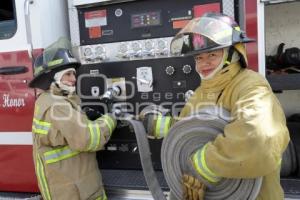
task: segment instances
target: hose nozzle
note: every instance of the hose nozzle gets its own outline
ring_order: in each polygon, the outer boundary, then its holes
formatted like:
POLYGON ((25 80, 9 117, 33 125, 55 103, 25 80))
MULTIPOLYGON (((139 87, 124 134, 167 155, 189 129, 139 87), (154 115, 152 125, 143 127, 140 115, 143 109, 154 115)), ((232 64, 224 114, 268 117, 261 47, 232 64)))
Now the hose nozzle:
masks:
POLYGON ((107 90, 103 95, 101 98, 102 99, 111 100, 116 97, 121 95, 121 88, 118 86, 114 86, 112 87, 107 89, 107 90))

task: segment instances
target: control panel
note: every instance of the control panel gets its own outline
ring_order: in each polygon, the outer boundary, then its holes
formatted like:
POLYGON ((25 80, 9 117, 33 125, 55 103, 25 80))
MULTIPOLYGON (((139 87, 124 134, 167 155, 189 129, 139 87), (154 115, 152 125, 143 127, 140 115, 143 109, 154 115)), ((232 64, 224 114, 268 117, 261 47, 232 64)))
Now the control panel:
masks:
MULTIPOLYGON (((104 100, 108 96, 114 97, 114 103, 124 108, 133 115, 138 115, 141 110, 148 105, 157 104, 169 109, 173 116, 177 116, 188 98, 192 95, 194 90, 200 85, 200 79, 194 67, 195 63, 193 57, 175 57, 170 54, 170 43, 174 35, 192 19, 200 16, 209 11, 216 12, 222 12, 222 0, 163 0, 139 0, 112 4, 95 4, 77 7, 78 13, 80 45, 78 55, 83 65, 78 70, 78 91, 84 106, 89 106, 106 113, 109 108, 104 100)), ((117 129, 103 151, 97 155, 102 168, 117 169, 141 169, 138 152, 138 148, 132 128, 123 121, 119 121, 117 129)), ((153 164, 156 170, 161 170, 160 153, 161 140, 150 140, 153 164)))

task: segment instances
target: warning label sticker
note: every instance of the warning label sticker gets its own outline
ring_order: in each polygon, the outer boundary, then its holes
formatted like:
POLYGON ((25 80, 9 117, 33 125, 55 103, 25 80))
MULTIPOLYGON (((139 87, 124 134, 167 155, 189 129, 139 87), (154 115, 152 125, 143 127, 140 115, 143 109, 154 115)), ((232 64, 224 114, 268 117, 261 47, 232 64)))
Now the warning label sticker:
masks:
POLYGON ((107 25, 107 11, 105 10, 96 10, 94 11, 86 12, 84 13, 85 21, 85 27, 88 28, 94 27, 105 26, 107 25))
POLYGON ((101 29, 101 27, 93 27, 89 28, 89 37, 90 39, 99 38, 102 36, 101 29))

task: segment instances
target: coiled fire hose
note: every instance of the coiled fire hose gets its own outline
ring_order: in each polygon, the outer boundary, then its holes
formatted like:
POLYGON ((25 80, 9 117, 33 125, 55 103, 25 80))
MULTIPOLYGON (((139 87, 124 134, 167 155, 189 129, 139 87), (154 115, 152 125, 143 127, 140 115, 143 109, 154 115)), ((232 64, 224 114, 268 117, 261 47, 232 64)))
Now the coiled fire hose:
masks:
MULTIPOLYGON (((176 123, 170 130, 168 136, 163 141, 161 152, 162 165, 165 177, 173 195, 179 200, 182 199, 182 172, 189 172, 194 176, 198 177, 190 167, 188 160, 193 152, 199 149, 209 141, 213 140, 218 134, 222 134, 225 126, 229 121, 230 114, 226 110, 211 106, 199 111, 196 114, 186 118, 176 123)), ((203 179, 201 181, 207 185, 207 190, 205 196, 205 200, 255 200, 260 190, 262 179, 261 177, 254 179, 223 179, 216 185, 212 185, 203 179)), ((144 126, 140 121, 134 120, 132 116, 128 115, 122 117, 132 125, 136 136, 142 167, 146 182, 152 195, 155 200, 167 200, 160 186, 152 164, 150 148, 146 132, 144 126)), ((153 113, 166 113, 165 110, 161 110, 161 107, 154 107, 147 107, 142 113, 145 114, 149 114, 150 110, 154 109, 153 113)))
MULTIPOLYGON (((192 153, 199 149, 209 141, 213 140, 218 134, 222 134, 225 126, 229 121, 230 114, 226 110, 213 106, 209 106, 193 115, 181 120, 173 125, 169 132, 167 137, 163 141, 161 152, 162 168, 167 182, 170 188, 172 193, 178 200, 182 199, 182 185, 181 181, 183 172, 199 177, 194 170, 192 170, 188 160, 191 157, 192 153)), ((260 190, 262 179, 261 177, 254 179, 229 179, 223 178, 217 185, 213 185, 202 179, 201 181, 206 184, 207 188, 205 195, 205 200, 255 200, 260 190)))
POLYGON ((283 177, 287 177, 296 171, 298 166, 297 165, 297 158, 295 148, 293 143, 291 139, 289 143, 289 144, 285 151, 284 152, 282 157, 282 161, 280 175, 283 177))

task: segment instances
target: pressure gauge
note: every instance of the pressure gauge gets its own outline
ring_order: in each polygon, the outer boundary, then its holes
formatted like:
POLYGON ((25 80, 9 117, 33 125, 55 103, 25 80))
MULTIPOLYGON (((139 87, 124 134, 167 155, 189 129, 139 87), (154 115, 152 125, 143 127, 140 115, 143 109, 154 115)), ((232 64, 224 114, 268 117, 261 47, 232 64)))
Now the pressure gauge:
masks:
POLYGON ((105 48, 101 46, 97 46, 95 49, 95 54, 98 56, 105 54, 105 48))
POLYGON ((83 56, 85 60, 91 61, 93 58, 93 51, 91 47, 89 46, 85 46, 87 47, 83 47, 83 56))
POLYGON ((142 47, 141 49, 141 43, 137 41, 135 41, 131 43, 131 45, 133 56, 138 57, 142 56, 141 55, 141 51, 142 47))
POLYGON ((144 49, 143 54, 147 56, 154 56, 154 45, 153 41, 149 40, 146 40, 144 43, 144 49))
POLYGON ((162 39, 159 39, 157 42, 157 49, 156 54, 161 55, 166 55, 168 54, 167 41, 162 39))
POLYGON ((95 48, 95 52, 96 58, 101 59, 99 60, 104 60, 106 56, 105 49, 103 46, 100 45, 95 48))
POLYGON ((92 56, 92 49, 90 47, 86 47, 85 49, 84 47, 84 56, 88 57, 92 56))
POLYGON ((135 52, 139 52, 137 51, 141 50, 141 44, 138 42, 136 41, 131 44, 132 50, 135 52))
POLYGON ((153 48, 153 42, 149 40, 147 40, 146 42, 145 40, 144 47, 145 45, 145 50, 150 52, 153 48))
POLYGON ((128 50, 128 45, 125 43, 121 43, 119 46, 119 52, 123 54, 126 54, 128 50))
POLYGON ((163 50, 167 47, 166 41, 161 39, 160 38, 157 42, 157 46, 158 50, 162 51, 163 50))

